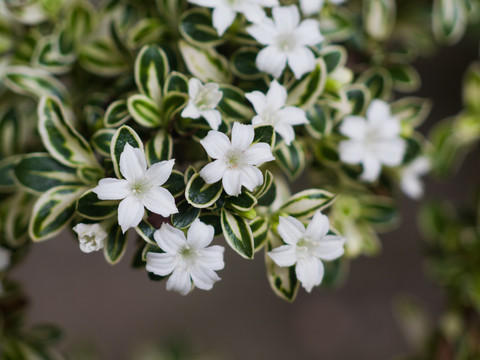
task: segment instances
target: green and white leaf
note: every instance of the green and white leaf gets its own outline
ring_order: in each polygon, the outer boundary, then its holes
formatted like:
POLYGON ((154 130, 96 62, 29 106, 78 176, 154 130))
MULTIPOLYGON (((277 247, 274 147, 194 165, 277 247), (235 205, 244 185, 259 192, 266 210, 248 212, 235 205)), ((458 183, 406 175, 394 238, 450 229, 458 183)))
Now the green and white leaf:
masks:
POLYGON ((236 196, 227 197, 225 200, 227 205, 232 209, 241 213, 247 212, 253 209, 257 204, 257 198, 253 195, 247 191, 243 191, 240 195, 236 196))
POLYGON ((354 85, 346 86, 345 90, 348 100, 351 105, 351 114, 360 116, 364 114, 370 101, 370 93, 366 86, 362 84, 352 84, 354 85))
POLYGON ((105 127, 110 128, 116 128, 122 125, 127 122, 130 118, 129 110, 127 104, 127 100, 118 100, 111 103, 107 108, 104 118, 104 123, 105 127))
POLYGON ((197 208, 206 208, 212 206, 219 198, 221 194, 223 189, 220 181, 213 184, 208 184, 202 179, 198 173, 191 176, 186 187, 185 194, 186 200, 193 206, 197 208))
POLYGON ((166 77, 169 72, 169 68, 168 57, 162 49, 154 45, 147 45, 142 48, 135 61, 135 79, 137 86, 141 93, 149 97, 155 104, 160 104, 162 97, 162 92, 166 77))
POLYGON ((151 224, 147 221, 146 220, 142 220, 136 228, 135 226, 135 230, 140 237, 148 244, 150 244, 158 246, 154 238, 154 234, 157 229, 151 224))
POLYGON ((320 51, 320 55, 321 55, 325 63, 326 67, 326 71, 330 74, 339 68, 345 66, 347 59, 347 53, 346 49, 342 46, 336 45, 332 45, 325 47, 320 51))
POLYGON ((243 47, 234 52, 230 58, 230 67, 234 75, 242 79, 251 80, 262 78, 263 74, 259 71, 256 65, 256 57, 258 53, 258 49, 253 47, 243 47))
POLYGON ((373 38, 379 41, 387 40, 391 33, 395 24, 396 16, 396 4, 395 0, 367 0, 363 2, 364 10, 363 20, 364 22, 364 27, 367 33, 373 38))
POLYGON ((104 256, 109 264, 114 265, 119 262, 125 253, 126 249, 127 242, 127 238, 126 234, 122 233, 121 227, 116 223, 108 233, 108 236, 105 242, 104 249, 104 256))
POLYGON ((257 217, 249 222, 249 225, 252 231, 253 236, 254 240, 254 252, 257 252, 263 248, 267 241, 269 237, 269 232, 270 228, 269 223, 265 218, 261 217, 257 217))
POLYGON ((102 220, 106 219, 115 215, 118 209, 119 201, 113 200, 99 200, 96 194, 92 191, 88 189, 77 201, 77 205, 76 207, 78 214, 88 219, 95 220, 102 220))
POLYGON ((187 94, 188 92, 188 78, 183 74, 179 72, 173 71, 168 74, 168 75, 165 81, 164 89, 164 93, 173 92, 178 92, 187 94))
POLYGON ((405 64, 397 64, 389 66, 388 70, 393 80, 393 85, 395 90, 403 92, 410 92, 418 90, 421 84, 420 76, 413 66, 405 64))
POLYGON ((264 176, 264 182, 260 188, 254 194, 258 201, 258 205, 263 206, 269 206, 275 201, 276 197, 276 186, 273 174, 268 170, 266 170, 264 176))
POLYGON ((90 140, 93 147, 98 153, 105 157, 110 157, 110 151, 111 141, 116 131, 115 129, 100 129, 92 135, 90 140))
POLYGON ((145 150, 147 161, 150 166, 155 163, 165 160, 169 160, 172 156, 173 146, 173 140, 170 134, 163 130, 159 130, 156 134, 154 138, 150 139, 145 146, 145 150))
POLYGON ((144 95, 139 94, 135 94, 128 98, 128 109, 129 113, 136 122, 140 125, 149 128, 154 128, 160 126, 162 122, 162 117, 161 112, 156 102, 144 95))
POLYGON ((320 189, 308 189, 293 195, 282 205, 279 211, 299 219, 308 219, 312 217, 316 211, 320 210, 320 211, 330 206, 335 201, 335 195, 327 191, 320 189))
POLYGON ((273 149, 276 139, 276 133, 272 125, 259 125, 254 127, 254 131, 255 133, 253 143, 261 142, 265 142, 266 143, 273 149))
POLYGON ((409 124, 412 128, 416 128, 417 126, 421 125, 430 113, 431 108, 432 104, 431 100, 417 97, 405 97, 391 104, 392 114, 401 121, 406 124, 409 124))
POLYGON ((467 13, 464 1, 452 0, 434 0, 433 5, 433 12, 432 16, 433 20, 433 32, 437 40, 452 45, 459 41, 462 37, 466 29, 467 23, 467 13))
POLYGON ((304 79, 292 86, 288 93, 287 104, 307 110, 311 108, 322 94, 324 90, 327 77, 327 70, 325 62, 322 58, 318 58, 316 61, 315 67, 304 79))
POLYGON ((234 86, 226 84, 220 84, 220 90, 224 94, 218 106, 218 107, 222 112, 224 116, 234 121, 238 121, 243 122, 247 119, 251 119, 254 115, 254 113, 250 105, 246 103, 245 93, 240 89, 234 86))
POLYGON ((297 141, 293 141, 289 147, 283 141, 275 148, 274 155, 276 159, 276 162, 280 167, 287 175, 291 180, 295 180, 297 178, 302 174, 305 167, 305 154, 301 146, 297 141))
POLYGON ((182 200, 177 206, 179 212, 171 216, 172 225, 177 228, 182 229, 186 229, 199 217, 200 213, 200 209, 192 206, 185 200, 182 200))
POLYGON ((114 169, 115 173, 118 178, 122 178, 119 167, 121 153, 123 152, 124 148, 127 143, 134 147, 144 151, 143 144, 138 134, 131 128, 125 125, 117 130, 112 138, 110 148, 110 155, 113 161, 114 169))
POLYGON ((326 107, 324 107, 316 103, 311 109, 306 112, 307 119, 309 120, 309 124, 305 126, 307 130, 312 137, 316 139, 322 139, 326 135, 330 134, 332 129, 332 120, 330 114, 326 111, 326 107))
POLYGON ((0 161, 0 192, 5 192, 9 193, 13 191, 16 185, 15 178, 15 167, 19 160, 20 160, 19 156, 14 155, 1 160, 0 161))
POLYGON ((254 255, 254 244, 252 231, 246 220, 242 217, 226 210, 221 210, 221 225, 225 239, 233 250, 246 259, 252 259, 254 255))
POLYGON ((119 76, 129 69, 130 66, 123 56, 118 50, 113 40, 107 36, 102 38, 97 38, 81 47, 79 58, 79 62, 82 67, 89 72, 98 76, 109 77, 119 76))
POLYGON ((173 170, 172 173, 167 181, 162 186, 170 192, 174 197, 178 197, 179 196, 185 191, 185 187, 186 185, 184 179, 184 175, 180 172, 176 170, 173 170))
POLYGON ((179 22, 179 30, 183 38, 193 45, 201 47, 212 47, 219 44, 223 41, 218 35, 218 33, 212 25, 212 17, 210 12, 203 8, 194 8, 183 13, 179 22))

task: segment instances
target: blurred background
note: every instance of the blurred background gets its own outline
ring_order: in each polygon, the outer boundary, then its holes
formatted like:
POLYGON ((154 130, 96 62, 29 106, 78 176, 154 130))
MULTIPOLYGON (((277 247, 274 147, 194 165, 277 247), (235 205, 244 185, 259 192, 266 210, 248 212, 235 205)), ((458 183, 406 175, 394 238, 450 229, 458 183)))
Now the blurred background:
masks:
MULTIPOLYGON (((442 291, 432 283, 424 273, 424 248, 416 217, 419 204, 405 199, 402 204, 403 221, 400 227, 393 232, 381 235, 383 250, 377 258, 360 258, 351 263, 349 275, 340 289, 317 288, 309 295, 302 289, 294 304, 288 304, 274 295, 268 284, 264 268, 263 253, 259 253, 253 261, 244 260, 226 248, 226 269, 218 274, 223 278, 209 293, 197 290, 185 297, 165 290, 165 283, 150 281, 144 270, 131 270, 129 262, 134 250, 132 245, 121 263, 112 267, 105 262, 101 253, 86 254, 79 251, 76 240, 68 233, 35 246, 24 263, 15 270, 14 277, 24 283, 31 302, 29 321, 33 324, 47 322, 59 325, 65 332, 67 349, 95 343, 101 359, 132 359, 139 348, 147 344, 169 344, 184 341, 190 345, 194 354, 203 354, 203 359, 329 359, 384 360, 409 351, 409 346, 392 310, 395 299, 405 293, 413 294, 425 303, 433 319, 440 313, 444 300, 442 291)), ((464 71, 473 60, 478 59, 478 43, 467 39, 461 43, 416 64, 423 80, 423 87, 416 95, 431 98, 434 102, 433 112, 421 129, 425 134, 434 123, 448 116, 457 114, 461 108, 461 84, 464 71)), ((461 204, 480 182, 478 151, 469 155, 459 172, 443 183, 427 180, 426 198, 446 198, 461 204)))

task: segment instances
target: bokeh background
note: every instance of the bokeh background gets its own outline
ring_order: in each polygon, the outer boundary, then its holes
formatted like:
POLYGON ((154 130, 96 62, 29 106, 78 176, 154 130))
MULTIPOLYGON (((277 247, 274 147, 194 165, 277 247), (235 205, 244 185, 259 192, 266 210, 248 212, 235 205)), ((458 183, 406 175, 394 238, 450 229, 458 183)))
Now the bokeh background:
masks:
MULTIPOLYGON (((29 321, 33 324, 51 322, 64 328, 66 348, 78 347, 82 344, 94 344, 101 353, 100 359, 131 359, 138 346, 148 343, 168 343, 182 339, 191 345, 195 353, 204 354, 206 359, 297 359, 384 360, 409 351, 409 346, 392 310, 392 303, 403 293, 413 294, 425 303, 434 321, 441 310, 444 299, 441 289, 434 285, 424 273, 424 248, 417 224, 416 216, 419 204, 405 199, 402 203, 403 222, 397 230, 381 235, 383 250, 377 258, 359 258, 351 263, 349 275, 339 289, 316 289, 309 295, 302 290, 293 305, 278 299, 269 288, 264 268, 263 254, 259 253, 254 261, 246 261, 226 248, 226 269, 220 273, 222 279, 211 292, 195 291, 186 297, 166 291, 164 283, 150 281, 144 270, 131 270, 129 262, 134 250, 132 245, 123 260, 116 267, 106 264, 101 253, 83 254, 73 237, 68 233, 35 246, 24 263, 15 271, 14 277, 24 283, 31 300, 29 321)), ((461 83, 464 70, 473 60, 478 59, 478 40, 466 39, 457 46, 443 50, 431 58, 418 61, 416 65, 423 79, 423 88, 415 95, 429 97, 434 101, 433 112, 421 129, 425 133, 436 122, 461 110, 461 83)), ((457 203, 465 202, 480 180, 478 152, 473 152, 467 158, 459 172, 445 182, 427 180, 426 198, 447 198, 457 203)))

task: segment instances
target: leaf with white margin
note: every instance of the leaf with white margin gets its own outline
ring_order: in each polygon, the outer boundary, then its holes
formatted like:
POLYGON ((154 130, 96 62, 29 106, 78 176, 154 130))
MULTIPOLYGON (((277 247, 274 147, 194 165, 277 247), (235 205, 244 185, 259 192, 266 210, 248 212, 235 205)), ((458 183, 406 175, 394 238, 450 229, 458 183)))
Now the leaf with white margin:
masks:
POLYGON ((335 200, 335 195, 325 190, 319 189, 308 189, 295 194, 288 199, 281 207, 278 212, 286 213, 300 220, 310 218, 316 211, 320 211, 330 206, 335 200))
POLYGON ((246 220, 242 217, 226 210, 221 210, 221 225, 225 239, 233 250, 246 259, 253 259, 254 253, 254 244, 252 231, 246 220))
POLYGON ((305 78, 293 86, 289 91, 287 100, 287 104, 307 110, 311 108, 322 94, 324 90, 327 77, 327 68, 325 62, 322 58, 318 58, 314 68, 305 78))
POLYGON ((167 56, 163 50, 157 46, 153 45, 146 45, 140 51, 135 62, 135 79, 138 89, 145 95, 152 99, 156 104, 160 104, 162 97, 162 92, 166 77, 169 72, 169 65, 167 56))
POLYGON ((112 159, 115 173, 118 178, 123 178, 119 168, 120 158, 126 144, 130 144, 133 148, 139 148, 143 153, 144 149, 143 144, 139 136, 133 129, 128 126, 124 125, 117 130, 113 136, 111 141, 110 148, 110 155, 112 159))

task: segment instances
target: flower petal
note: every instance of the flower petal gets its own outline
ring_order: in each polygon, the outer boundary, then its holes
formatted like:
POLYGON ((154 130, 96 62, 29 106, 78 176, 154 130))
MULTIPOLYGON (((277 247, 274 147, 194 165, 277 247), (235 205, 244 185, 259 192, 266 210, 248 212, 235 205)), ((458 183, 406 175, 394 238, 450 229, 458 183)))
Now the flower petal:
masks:
POLYGON ((299 45, 313 46, 317 45, 322 42, 324 38, 320 32, 320 25, 318 21, 313 19, 308 19, 303 21, 295 31, 296 38, 299 45))
POLYGON ((276 26, 278 31, 282 33, 291 32, 297 27, 300 21, 300 14, 298 8, 294 4, 290 6, 286 6, 276 7, 272 9, 272 15, 276 26))
POLYGON ((139 224, 143 217, 144 213, 144 207, 141 201, 139 201, 135 196, 129 196, 120 202, 118 210, 118 222, 122 229, 122 232, 125 233, 130 227, 135 227, 139 224))
POLYGON ((261 23, 260 23, 247 27, 246 30, 256 41, 263 45, 269 45, 273 43, 277 34, 277 30, 273 21, 269 18, 264 18, 261 23))
POLYGON ((305 231, 305 227, 300 221, 295 218, 291 216, 286 217, 280 216, 279 220, 279 224, 277 228, 280 236, 285 243, 291 245, 295 245, 303 236, 305 231))
POLYGON ((224 161, 222 160, 216 160, 206 165, 201 169, 199 174, 207 184, 212 184, 218 182, 223 177, 225 170, 226 172, 227 167, 224 161))
POLYGON ((220 6, 223 2, 222 0, 188 0, 190 3, 205 7, 216 7, 220 6))
POLYGON ((236 16, 236 12, 232 9, 226 6, 219 6, 214 9, 212 15, 214 28, 217 30, 219 36, 221 37, 234 21, 236 16))
POLYGON ((358 164, 362 162, 365 156, 366 152, 365 146, 363 142, 358 141, 354 140, 346 140, 339 143, 339 151, 340 157, 342 162, 349 164, 358 164))
POLYGON ((200 112, 201 116, 207 121, 210 127, 214 130, 218 130, 219 127, 222 121, 221 113, 217 110, 205 110, 200 112))
POLYGON ((266 16, 265 12, 260 5, 256 4, 249 4, 247 3, 242 5, 242 11, 241 11, 245 16, 249 22, 256 23, 260 23, 266 16))
POLYGON ((314 286, 320 285, 323 279, 324 273, 324 268, 323 264, 319 258, 313 257, 307 257, 298 260, 295 268, 297 277, 300 282, 307 292, 311 292, 314 286))
POLYGON ((283 245, 268 252, 267 254, 278 266, 283 267, 287 267, 292 266, 297 262, 296 253, 296 247, 293 245, 283 245))
POLYGON ((373 150, 380 162, 388 166, 396 166, 400 165, 403 159, 405 153, 406 147, 406 143, 404 139, 398 138, 393 139, 387 139, 383 141, 380 141, 372 145, 373 150))
POLYGON ((331 235, 327 235, 322 238, 316 245, 315 250, 315 256, 321 259, 326 260, 334 260, 340 257, 344 254, 344 250, 345 238, 339 236, 331 235))
POLYGON ((97 194, 98 199, 103 200, 119 200, 123 199, 131 194, 130 185, 127 180, 111 178, 105 178, 101 179, 96 187, 91 190, 97 194))
POLYGON ((254 91, 250 93, 246 93, 245 96, 250 102, 253 106, 256 113, 261 115, 264 111, 267 105, 267 98, 264 94, 259 91, 254 91))
POLYGON ((146 258, 146 270, 160 276, 165 276, 169 274, 174 271, 174 270, 177 265, 177 257, 175 254, 165 253, 160 253, 148 252, 146 258))
POLYGON ((388 119, 391 118, 391 111, 389 105, 384 100, 375 99, 371 103, 367 110, 367 117, 368 121, 371 125, 375 125, 379 124, 388 119))
POLYGON ((229 138, 224 133, 217 131, 211 130, 204 139, 200 140, 201 145, 203 146, 209 156, 214 159, 219 159, 224 157, 227 152, 231 149, 231 144, 229 138))
POLYGON ((276 159, 272 154, 270 145, 266 143, 261 142, 251 145, 243 154, 245 162, 250 165, 259 166, 266 162, 272 161, 276 159))
POLYGON ((193 282, 196 287, 203 290, 212 290, 214 283, 220 280, 220 278, 213 270, 197 265, 192 267, 190 270, 190 274, 193 282))
POLYGON ((227 169, 224 173, 222 181, 222 184, 225 191, 228 195, 234 196, 238 196, 241 192, 242 183, 241 182, 242 173, 237 169, 227 169))
POLYGON ((248 125, 235 122, 233 125, 232 133, 231 137, 232 149, 238 151, 245 151, 252 144, 255 134, 254 129, 252 125, 248 125))
POLYGON ((280 134, 286 145, 289 146, 295 138, 295 133, 293 127, 289 125, 285 124, 279 124, 275 126, 275 131, 279 134, 280 134))
POLYGON ((183 295, 187 295, 191 290, 192 286, 191 280, 189 272, 181 268, 177 267, 169 278, 166 285, 167 290, 173 290, 178 292, 183 295))
POLYGON ((362 140, 365 138, 368 126, 366 121, 363 117, 357 116, 347 116, 342 122, 339 129, 342 134, 352 139, 358 140, 362 140))
POLYGON ((181 115, 184 118, 189 118, 196 119, 200 117, 201 116, 200 112, 194 104, 194 101, 190 99, 186 107, 182 110, 181 115))
POLYGON ((221 246, 215 245, 207 248, 201 249, 197 251, 199 255, 198 261, 201 262, 202 266, 206 267, 212 270, 221 270, 225 267, 223 256, 225 249, 221 246))
POLYGON ((137 148, 132 147, 128 142, 124 148, 120 156, 120 171, 124 178, 129 181, 134 181, 143 177, 146 171, 147 167, 145 156, 142 150, 137 148))
POLYGON ((280 123, 284 124, 293 125, 291 126, 298 125, 307 124, 309 123, 304 110, 293 106, 287 106, 279 111, 278 114, 280 118, 280 123))
POLYGON ((286 102, 287 98, 287 92, 284 86, 281 85, 277 80, 273 80, 270 85, 269 89, 266 95, 268 105, 270 110, 272 111, 278 110, 284 106, 286 102))
POLYGON ((187 233, 187 244, 191 245, 197 249, 205 248, 212 242, 214 235, 214 227, 210 225, 205 224, 198 219, 196 219, 192 224, 189 229, 187 233))
POLYGON ((379 160, 374 156, 371 154, 366 154, 362 162, 363 167, 363 171, 360 177, 360 179, 366 182, 372 182, 376 180, 379 176, 381 172, 381 164, 379 160))
POLYGON ((328 217, 317 210, 314 215, 310 223, 309 223, 305 232, 305 236, 306 236, 315 241, 317 241, 321 239, 328 233, 330 225, 328 217))
POLYGON ((186 245, 186 239, 184 233, 180 230, 164 222, 160 228, 154 232, 154 238, 160 248, 167 253, 176 255, 180 249, 186 245))
POLYGON ((305 73, 312 71, 315 67, 315 59, 314 55, 311 50, 305 47, 297 47, 294 51, 290 52, 287 57, 288 59, 288 64, 294 74, 296 79, 300 79, 305 73))
POLYGON ((161 215, 162 217, 166 217, 179 212, 175 204, 175 200, 171 193, 167 190, 161 187, 154 187, 149 190, 147 194, 143 197, 142 202, 147 209, 153 213, 161 215))
POLYGON ((320 12, 324 5, 325 0, 300 0, 300 4, 301 10, 304 15, 308 16, 316 14, 320 12))
POLYGON ((258 186, 262 185, 263 183, 263 175, 261 171, 257 168, 256 167, 247 165, 247 166, 242 167, 241 171, 242 175, 241 179, 241 183, 244 187, 250 191, 252 191, 258 186))
POLYGON ((276 47, 272 46, 268 46, 259 52, 256 58, 256 64, 258 69, 267 73, 271 74, 273 77, 278 78, 281 76, 285 68, 287 61, 287 57, 285 53, 279 51, 276 47))
POLYGON ((155 186, 160 186, 164 184, 168 179, 171 175, 175 161, 176 160, 172 159, 167 161, 163 161, 153 164, 146 172, 146 176, 150 185, 155 186))

